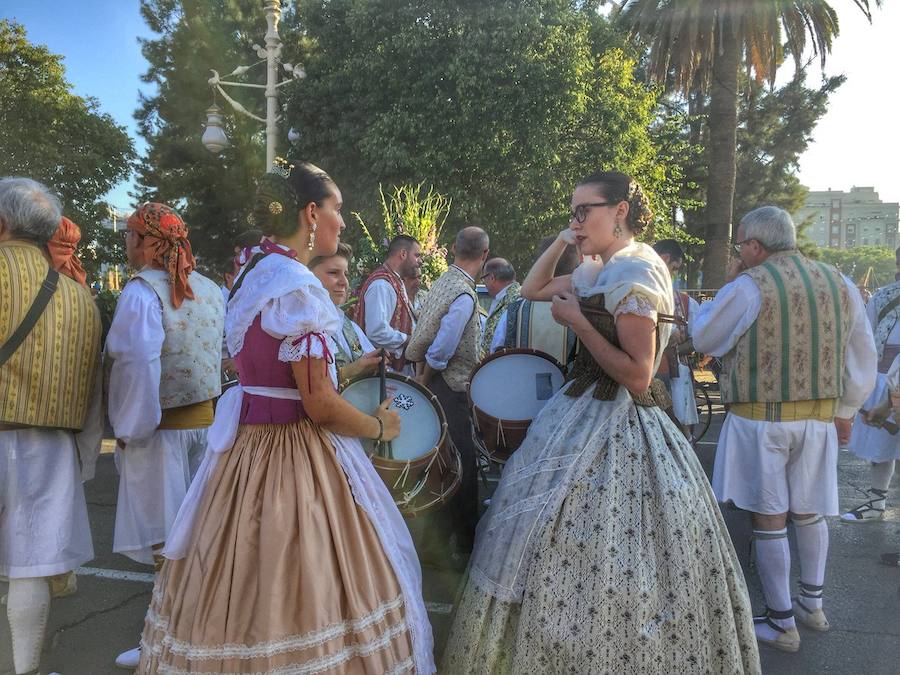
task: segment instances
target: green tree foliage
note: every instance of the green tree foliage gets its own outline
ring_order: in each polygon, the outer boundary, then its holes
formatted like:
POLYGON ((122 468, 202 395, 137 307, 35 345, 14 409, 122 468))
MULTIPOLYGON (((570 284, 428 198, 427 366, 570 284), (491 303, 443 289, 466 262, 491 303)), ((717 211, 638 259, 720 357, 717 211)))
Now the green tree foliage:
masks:
POLYGON ((773 89, 750 82, 739 110, 739 123, 737 139, 737 178, 733 211, 735 224, 747 212, 763 204, 773 204, 793 213, 801 206, 808 191, 799 181, 796 174, 799 169, 799 159, 810 143, 815 126, 827 110, 829 97, 846 81, 844 76, 829 77, 817 88, 807 88, 805 74, 801 71, 785 86, 773 89))
MULTIPOLYGON (((617 14, 618 23, 647 45, 647 71, 653 80, 688 95, 692 92, 709 93, 709 104, 706 111, 708 128, 707 152, 706 203, 702 217, 706 251, 704 262, 704 285, 717 287, 722 284, 729 255, 736 180, 736 153, 741 70, 744 65, 761 83, 766 80, 773 84, 776 72, 788 53, 792 55, 799 71, 808 45, 819 56, 822 66, 839 31, 837 13, 829 3, 822 0, 801 0, 793 2, 736 2, 732 0, 627 0, 617 14)), ((870 18, 870 4, 880 5, 882 0, 852 0, 870 18)))
MULTIPOLYGON (((150 65, 142 80, 156 86, 156 94, 144 98, 136 114, 141 135, 148 141, 148 151, 138 167, 138 197, 170 204, 179 210, 190 228, 194 251, 204 268, 212 271, 231 252, 234 236, 249 228, 246 218, 250 211, 255 178, 265 170, 265 143, 262 124, 234 114, 226 114, 226 131, 231 144, 221 155, 213 156, 200 142, 206 110, 214 100, 207 81, 213 69, 224 75, 239 65, 251 65, 259 61, 251 45, 261 42, 267 26, 258 0, 141 0, 141 14, 156 38, 143 41, 142 52, 150 65)), ((246 89, 230 92, 249 110, 264 117, 264 99, 257 89, 246 89)), ((256 83, 265 82, 265 64, 255 66, 241 81, 256 83)), ((289 44, 293 42, 289 24, 281 31, 289 44)), ((279 141, 282 148, 286 143, 286 131, 282 125, 279 141)))
MULTIPOLYGON (((827 78, 816 88, 807 87, 805 74, 801 71, 787 84, 774 88, 743 79, 742 84, 745 95, 739 100, 737 139, 737 170, 732 219, 735 224, 750 210, 766 204, 775 205, 794 213, 804 201, 807 190, 796 177, 800 157, 808 146, 817 123, 826 112, 829 98, 844 81, 844 76, 827 78)), ((705 113, 709 98, 699 92, 692 92, 684 104, 673 103, 674 112, 672 117, 681 122, 681 140, 700 151, 692 157, 685 155, 685 179, 681 184, 680 203, 684 205, 703 203, 706 197, 708 127, 705 113)), ((694 209, 685 212, 686 230, 697 236, 702 236, 705 226, 702 210, 694 209)), ((702 256, 702 247, 693 247, 696 257, 702 256)), ((802 239, 803 223, 797 223, 802 239)), ((698 266, 692 265, 692 272, 699 271, 698 266)))
POLYGON ((618 169, 636 176, 652 195, 662 231, 668 235, 680 163, 666 161, 677 155, 678 148, 660 142, 666 131, 655 126, 657 94, 635 79, 635 63, 621 39, 599 15, 567 0, 415 0, 304 0, 299 7, 312 48, 305 66, 309 77, 297 86, 288 110, 289 124, 301 133, 296 152, 326 168, 342 188, 346 202, 368 222, 379 217, 378 185, 393 186, 424 182, 452 199, 453 207, 442 235, 446 244, 461 225, 479 223, 492 234, 492 250, 522 266, 530 260, 538 239, 566 226, 571 192, 578 180, 598 169, 618 169))
POLYGON ((100 219, 106 217, 106 205, 100 200, 115 185, 128 177, 134 154, 133 145, 124 128, 116 124, 108 114, 102 113, 96 99, 79 97, 71 92, 71 85, 66 79, 61 57, 53 54, 46 47, 30 44, 23 26, 3 19, 0 23, 0 175, 26 176, 45 183, 57 192, 63 203, 65 215, 78 224, 82 231, 81 256, 92 280, 103 262, 114 262, 117 249, 113 236, 101 228, 100 219))
POLYGON ((897 271, 894 250, 888 247, 874 246, 857 246, 850 249, 828 248, 819 248, 819 259, 836 266, 841 272, 859 285, 868 280, 869 290, 874 290, 874 288, 892 282, 897 271), (874 278, 865 279, 871 267, 874 278))

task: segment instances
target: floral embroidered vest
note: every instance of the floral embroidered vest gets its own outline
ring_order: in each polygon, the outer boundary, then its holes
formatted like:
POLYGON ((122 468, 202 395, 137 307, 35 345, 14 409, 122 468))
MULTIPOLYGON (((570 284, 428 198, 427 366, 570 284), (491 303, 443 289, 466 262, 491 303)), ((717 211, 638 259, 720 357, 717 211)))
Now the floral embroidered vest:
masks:
POLYGON ((213 399, 221 394, 221 350, 224 327, 224 305, 220 289, 214 282, 195 271, 190 274, 189 281, 195 296, 194 300, 186 299, 177 310, 172 304, 168 273, 161 270, 145 269, 136 275, 150 285, 159 297, 162 307, 162 320, 165 336, 161 353, 160 403, 162 409, 178 407, 213 399))
POLYGON ((406 351, 407 360, 423 362, 428 349, 437 335, 441 320, 448 312, 452 302, 462 295, 469 295, 474 300, 474 309, 466 325, 456 353, 451 357, 446 368, 441 374, 450 389, 457 392, 464 392, 472 371, 477 364, 481 335, 481 324, 478 299, 475 291, 474 284, 466 274, 456 266, 451 266, 431 287, 406 351))

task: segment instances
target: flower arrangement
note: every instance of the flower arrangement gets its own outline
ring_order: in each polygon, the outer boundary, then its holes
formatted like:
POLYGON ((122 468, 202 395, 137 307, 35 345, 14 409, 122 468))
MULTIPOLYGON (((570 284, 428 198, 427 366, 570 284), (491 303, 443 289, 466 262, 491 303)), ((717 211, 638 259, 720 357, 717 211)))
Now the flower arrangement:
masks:
POLYGON ((393 188, 388 195, 379 184, 383 223, 377 232, 365 224, 358 212, 352 214, 358 222, 363 235, 357 245, 354 286, 358 286, 384 259, 389 242, 394 237, 401 234, 413 237, 421 243, 423 257, 422 270, 422 287, 426 288, 447 270, 447 249, 439 244, 441 230, 450 212, 451 200, 435 191, 432 186, 425 194, 422 183, 416 185, 405 185, 393 188))

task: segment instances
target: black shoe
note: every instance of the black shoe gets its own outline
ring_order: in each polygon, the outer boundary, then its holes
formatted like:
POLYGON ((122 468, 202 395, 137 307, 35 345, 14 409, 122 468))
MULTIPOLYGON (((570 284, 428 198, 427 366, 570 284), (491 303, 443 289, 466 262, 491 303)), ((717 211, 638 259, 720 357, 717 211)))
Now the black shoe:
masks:
POLYGON ((881 562, 886 565, 896 567, 900 567, 900 552, 892 552, 888 553, 881 554, 881 562))

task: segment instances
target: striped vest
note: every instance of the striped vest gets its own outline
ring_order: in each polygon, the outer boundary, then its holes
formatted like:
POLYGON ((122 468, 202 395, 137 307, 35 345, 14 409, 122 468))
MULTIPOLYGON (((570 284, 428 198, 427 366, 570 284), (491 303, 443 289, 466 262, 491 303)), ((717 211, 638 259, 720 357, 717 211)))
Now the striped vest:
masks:
POLYGON ((758 317, 730 352, 725 355, 721 380, 724 402, 729 403, 746 403, 810 401, 840 398, 843 392, 844 357, 850 328, 850 298, 846 285, 838 271, 830 265, 808 259, 796 251, 774 253, 762 264, 744 272, 758 287, 762 300, 758 317))
POLYGON ((343 338, 349 348, 349 353, 344 351, 342 342, 336 340, 337 351, 334 356, 336 368, 341 368, 357 360, 363 356, 363 348, 359 337, 354 327, 353 321, 345 315, 343 321, 341 330, 343 338))
POLYGON ((480 307, 473 283, 466 273, 454 265, 449 268, 431 287, 406 351, 406 358, 411 361, 424 362, 426 353, 437 335, 442 318, 447 314, 453 301, 462 295, 469 295, 473 299, 475 307, 466 325, 458 347, 441 374, 450 389, 457 392, 465 391, 471 372, 477 364, 481 335, 480 307))
MULTIPOLYGON (((83 427, 99 364, 101 326, 99 312, 89 292, 70 278, 61 275, 56 290, 36 325, 9 360, 0 369, 0 422, 18 425, 79 430, 83 427)), ((0 244, 0 344, 4 343, 19 325, 30 307, 49 269, 49 264, 39 247, 23 241, 7 241, 0 244)))

